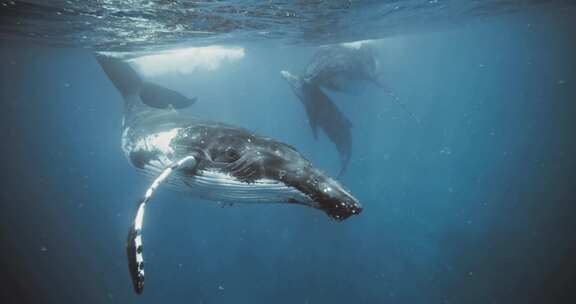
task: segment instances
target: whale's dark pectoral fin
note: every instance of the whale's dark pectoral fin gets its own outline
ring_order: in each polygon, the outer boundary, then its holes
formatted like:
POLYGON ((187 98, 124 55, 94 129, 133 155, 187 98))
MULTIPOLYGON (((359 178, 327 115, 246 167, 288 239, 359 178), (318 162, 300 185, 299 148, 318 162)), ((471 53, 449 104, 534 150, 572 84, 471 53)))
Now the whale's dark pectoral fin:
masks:
POLYGON ((323 92, 319 86, 315 85, 311 85, 305 89, 306 108, 313 131, 319 126, 335 145, 340 157, 341 163, 341 169, 339 175, 340 176, 344 173, 350 160, 352 148, 352 139, 351 130, 352 124, 349 120, 338 108, 327 95, 323 92))
POLYGON ((347 149, 341 151, 339 150, 340 157, 341 167, 340 171, 338 172, 337 179, 340 179, 345 173, 349 164, 351 156, 351 144, 343 147, 347 149))
POLYGON ((129 270, 133 284, 134 289, 137 294, 141 294, 143 292, 144 284, 144 269, 143 248, 142 235, 143 221, 146 205, 149 201, 156 190, 163 181, 174 171, 185 166, 188 170, 197 166, 197 159, 193 156, 188 156, 181 159, 167 167, 162 172, 153 182, 147 190, 144 196, 138 203, 136 215, 128 233, 126 246, 129 270))
POLYGON ((316 126, 315 126, 313 127, 312 128, 313 136, 315 140, 318 140, 318 135, 316 126))
POLYGON ((313 134, 313 138, 316 140, 318 140, 318 124, 317 115, 318 111, 315 109, 311 110, 308 110, 307 112, 308 116, 308 120, 311 130, 313 134))
POLYGON ((304 106, 308 119, 309 124, 315 139, 318 138, 317 129, 321 128, 331 141, 335 144, 341 159, 341 167, 340 176, 344 172, 350 160, 352 140, 351 137, 351 123, 347 118, 321 89, 318 83, 312 80, 295 76, 286 71, 281 71, 281 75, 286 79, 304 106))

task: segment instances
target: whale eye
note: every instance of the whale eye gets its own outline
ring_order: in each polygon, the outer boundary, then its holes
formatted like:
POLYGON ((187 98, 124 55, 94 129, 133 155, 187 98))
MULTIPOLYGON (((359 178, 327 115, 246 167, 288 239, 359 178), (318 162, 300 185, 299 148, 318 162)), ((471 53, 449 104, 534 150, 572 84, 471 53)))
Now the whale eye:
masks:
POLYGON ((237 150, 232 147, 227 147, 223 149, 214 149, 210 151, 211 157, 213 161, 223 163, 231 163, 237 161, 240 157, 240 155, 237 150))

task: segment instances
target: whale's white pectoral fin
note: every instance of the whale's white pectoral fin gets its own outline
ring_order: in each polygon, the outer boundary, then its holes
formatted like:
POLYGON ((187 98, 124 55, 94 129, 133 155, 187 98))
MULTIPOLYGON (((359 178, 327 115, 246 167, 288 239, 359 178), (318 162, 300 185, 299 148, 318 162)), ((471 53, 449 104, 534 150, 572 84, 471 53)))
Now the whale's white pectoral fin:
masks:
POLYGON ((182 167, 193 169, 197 164, 197 159, 193 156, 188 156, 181 159, 167 167, 162 172, 153 182, 147 190, 143 198, 139 201, 136 215, 128 233, 127 244, 127 253, 129 269, 132 280, 136 293, 141 294, 144 286, 144 265, 142 239, 142 232, 143 222, 146 204, 147 204, 158 187, 171 174, 176 170, 182 167))

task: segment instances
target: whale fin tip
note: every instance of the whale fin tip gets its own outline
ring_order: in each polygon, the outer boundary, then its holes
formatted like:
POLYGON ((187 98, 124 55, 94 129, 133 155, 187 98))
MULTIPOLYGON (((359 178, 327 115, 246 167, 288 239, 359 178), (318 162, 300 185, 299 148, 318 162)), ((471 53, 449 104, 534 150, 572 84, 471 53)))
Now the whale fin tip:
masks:
POLYGON ((183 158, 165 168, 162 172, 153 182, 147 190, 143 198, 138 203, 137 212, 132 225, 131 225, 128 233, 126 246, 128 263, 129 270, 133 284, 134 289, 137 294, 142 294, 144 286, 144 278, 145 280, 144 266, 142 231, 144 220, 145 207, 159 186, 176 170, 180 168, 185 168, 188 170, 195 168, 198 162, 195 156, 191 155, 183 158))

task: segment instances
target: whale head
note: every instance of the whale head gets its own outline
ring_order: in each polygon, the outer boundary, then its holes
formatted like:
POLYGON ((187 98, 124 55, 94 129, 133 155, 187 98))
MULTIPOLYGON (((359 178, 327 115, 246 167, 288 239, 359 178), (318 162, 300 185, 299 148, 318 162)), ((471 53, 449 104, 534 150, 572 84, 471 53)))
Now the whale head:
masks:
POLYGON ((262 187, 263 181, 272 181, 284 187, 276 187, 277 195, 283 192, 288 194, 282 196, 285 202, 305 205, 322 210, 330 217, 336 220, 343 220, 362 211, 359 201, 336 180, 315 167, 291 146, 263 137, 251 136, 244 138, 238 134, 221 137, 206 150, 209 158, 213 161, 227 163, 219 169, 232 177, 254 188, 262 187))
POLYGON ((362 208, 358 200, 337 181, 334 179, 320 172, 316 169, 313 169, 314 172, 299 180, 297 187, 307 194, 315 204, 311 205, 324 211, 329 217, 339 221, 344 220, 353 215, 361 214, 362 208))

